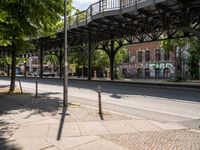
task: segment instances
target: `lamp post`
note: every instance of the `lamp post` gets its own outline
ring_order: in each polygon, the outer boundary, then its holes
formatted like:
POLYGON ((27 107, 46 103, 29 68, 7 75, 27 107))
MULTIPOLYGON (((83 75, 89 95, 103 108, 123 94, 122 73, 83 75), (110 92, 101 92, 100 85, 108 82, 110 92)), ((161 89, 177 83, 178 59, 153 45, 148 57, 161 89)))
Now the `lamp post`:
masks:
POLYGON ((67 46, 68 48, 67 43, 67 7, 66 9, 67 5, 67 0, 64 0, 64 85, 63 83, 64 89, 63 104, 64 107, 67 107, 68 105, 68 69, 67 54, 67 46))

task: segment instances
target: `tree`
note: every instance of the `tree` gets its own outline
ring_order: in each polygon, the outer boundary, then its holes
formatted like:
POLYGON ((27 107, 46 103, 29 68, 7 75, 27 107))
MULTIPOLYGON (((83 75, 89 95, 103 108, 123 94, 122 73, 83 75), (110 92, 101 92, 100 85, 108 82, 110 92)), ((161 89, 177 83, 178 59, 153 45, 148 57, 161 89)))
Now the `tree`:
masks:
MULTIPOLYGON (((103 67, 105 66, 109 66, 109 65, 111 62, 109 57, 109 53, 105 51, 102 49, 97 49, 94 54, 94 60, 93 65, 95 68, 99 68, 103 66, 103 67)), ((124 47, 120 47, 116 52, 114 56, 114 64, 115 78, 118 78, 117 73, 117 65, 121 64, 123 61, 127 61, 128 57, 128 52, 126 48, 124 47)), ((118 44, 116 41, 114 44, 115 48, 119 47, 118 46, 118 44)))
POLYGON ((77 48, 79 49, 71 49, 71 51, 69 51, 68 60, 69 64, 75 64, 76 66, 76 73, 79 77, 82 73, 83 74, 84 67, 86 66, 87 62, 87 56, 86 51, 81 48, 77 48))
POLYGON ((52 73, 56 67, 57 69, 59 65, 59 62, 58 57, 54 54, 48 54, 50 55, 46 55, 44 58, 44 62, 46 63, 50 62, 50 63, 52 66, 52 73))
MULTIPOLYGON (((12 70, 11 79, 10 92, 14 91, 15 87, 15 74, 16 58, 17 54, 21 51, 25 51, 28 49, 33 49, 34 47, 28 41, 30 37, 34 38, 38 37, 42 35, 52 35, 57 29, 57 23, 60 21, 64 11, 63 10, 64 0, 30 0, 32 1, 27 0, 0 0, 0 40, 2 44, 11 45, 12 49, 12 70)), ((69 1, 68 8, 70 8, 72 1, 69 1)))
MULTIPOLYGON (((182 59, 182 54, 184 50, 184 49, 187 45, 188 44, 189 44, 190 39, 188 38, 179 38, 177 39, 171 39, 165 40, 161 42, 161 47, 163 47, 163 49, 167 52, 172 52, 174 54, 174 58, 175 64, 174 63, 175 71, 175 76, 177 81, 181 80, 182 76, 182 61, 183 57, 182 59)), ((176 33, 180 35, 184 33, 178 32, 180 33, 176 33)))
POLYGON ((200 61, 200 44, 198 40, 193 40, 190 45, 189 52, 190 56, 189 57, 189 62, 188 62, 190 74, 192 79, 199 79, 200 75, 199 65, 200 61))
POLYGON ((4 56, 0 56, 0 69, 6 70, 4 69, 6 68, 8 63, 7 64, 6 57, 4 56))

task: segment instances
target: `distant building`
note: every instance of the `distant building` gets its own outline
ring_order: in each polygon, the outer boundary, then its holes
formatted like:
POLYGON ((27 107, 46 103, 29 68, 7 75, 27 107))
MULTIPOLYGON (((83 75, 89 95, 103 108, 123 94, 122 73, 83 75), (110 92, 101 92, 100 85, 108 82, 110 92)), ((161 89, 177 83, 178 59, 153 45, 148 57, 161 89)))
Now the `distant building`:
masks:
POLYGON ((120 68, 122 72, 122 73, 125 77, 136 78, 169 78, 174 75, 175 71, 175 57, 174 53, 165 51, 160 47, 160 43, 161 42, 157 41, 155 42, 151 42, 126 46, 128 50, 129 56, 129 62, 125 62, 121 64, 120 68))

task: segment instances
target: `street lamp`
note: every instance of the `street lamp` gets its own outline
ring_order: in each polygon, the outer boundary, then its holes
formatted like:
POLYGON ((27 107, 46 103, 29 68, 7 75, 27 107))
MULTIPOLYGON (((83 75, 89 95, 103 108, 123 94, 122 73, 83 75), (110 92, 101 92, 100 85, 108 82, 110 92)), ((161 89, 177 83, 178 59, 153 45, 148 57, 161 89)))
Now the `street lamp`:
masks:
POLYGON ((68 48, 67 43, 67 7, 66 9, 67 5, 67 0, 64 0, 64 85, 63 83, 64 89, 63 104, 64 107, 67 107, 68 105, 68 69, 67 54, 67 46, 68 48))

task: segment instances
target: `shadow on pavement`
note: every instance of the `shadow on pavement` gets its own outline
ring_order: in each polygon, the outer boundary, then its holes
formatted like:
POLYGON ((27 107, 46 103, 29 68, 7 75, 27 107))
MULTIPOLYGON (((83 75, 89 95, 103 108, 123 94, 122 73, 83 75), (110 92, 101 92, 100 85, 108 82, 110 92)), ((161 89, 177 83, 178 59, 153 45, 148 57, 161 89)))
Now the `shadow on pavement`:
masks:
POLYGON ((118 95, 118 94, 113 94, 109 97, 112 97, 117 99, 121 99, 123 97, 118 95))
POLYGON ((0 119, 0 150, 22 150, 19 145, 13 143, 13 141, 10 141, 8 135, 12 135, 13 133, 14 132, 10 130, 8 126, 11 124, 5 121, 7 120, 4 120, 0 119))
POLYGON ((57 141, 61 140, 62 132, 64 124, 65 118, 66 115, 70 115, 67 113, 67 108, 65 107, 63 107, 62 111, 61 118, 58 131, 57 137, 57 141))
POLYGON ((0 93, 0 150, 20 150, 21 148, 16 145, 14 141, 10 141, 10 136, 11 138, 14 133, 15 129, 13 128, 16 127, 17 129, 18 124, 15 120, 11 119, 10 120, 8 116, 13 115, 13 117, 17 116, 18 118, 20 117, 22 121, 28 121, 32 119, 31 117, 33 117, 37 115, 43 118, 44 114, 49 112, 53 114, 53 113, 57 113, 60 109, 62 105, 62 101, 60 99, 43 97, 36 98, 33 96, 27 94, 25 95, 21 95, 11 94, 13 95, 4 94, 0 93))

